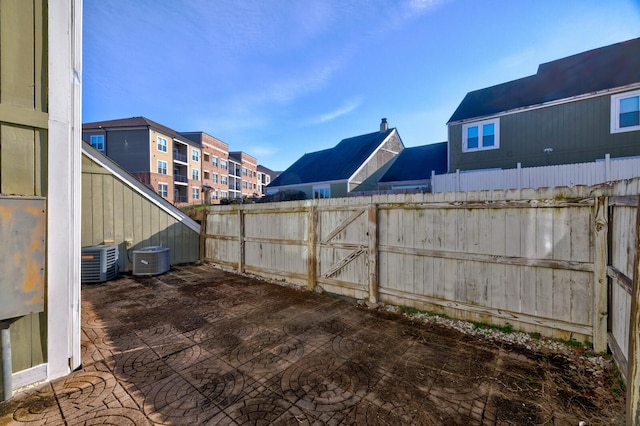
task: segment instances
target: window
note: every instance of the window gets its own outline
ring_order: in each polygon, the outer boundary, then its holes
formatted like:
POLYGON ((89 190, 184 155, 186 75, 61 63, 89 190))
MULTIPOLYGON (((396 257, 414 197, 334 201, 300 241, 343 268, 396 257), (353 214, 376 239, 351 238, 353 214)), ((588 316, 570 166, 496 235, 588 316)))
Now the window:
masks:
POLYGON ((614 95, 611 98, 611 133, 616 133, 640 130, 640 90, 614 95))
POLYGON ((203 153, 203 162, 209 162, 209 157, 210 157, 208 153, 203 153))
POLYGON ((228 184, 228 177, 226 175, 222 175, 221 178, 221 184, 226 185, 228 184))
POLYGON ((214 156, 212 158, 212 163, 213 167, 218 167, 218 157, 214 156))
POLYGON ((168 185, 165 183, 158 183, 158 189, 157 193, 161 196, 165 198, 167 197, 168 191, 168 185))
POLYGON ((247 189, 247 183, 248 182, 244 181, 242 183, 242 188, 247 189))
POLYGON ((242 167, 242 174, 245 176, 247 176, 247 169, 244 167, 242 167))
POLYGON ((192 187, 192 198, 195 200, 199 200, 200 196, 200 190, 198 187, 194 187, 193 189, 192 187))
POLYGON ((157 138, 157 147, 158 151, 167 152, 167 139, 159 136, 157 138))
POLYGON ((195 149, 192 149, 191 154, 191 159, 196 162, 199 162, 199 151, 195 149))
POLYGON ((203 171, 203 179, 205 180, 209 180, 210 178, 210 173, 207 171, 203 171))
POLYGON ((212 196, 214 200, 218 200, 218 192, 219 191, 215 190, 214 189, 213 194, 212 196))
POLYGON ((104 135, 94 135, 90 136, 90 142, 93 147, 98 150, 102 152, 104 152, 104 135))
POLYGON ((226 170, 227 170, 227 162, 228 161, 220 159, 222 160, 220 160, 220 165, 221 169, 226 170))
POLYGON ((499 119, 492 119, 479 122, 470 123, 462 125, 462 152, 468 152, 493 149, 499 148, 499 119))
POLYGON ((330 198, 330 188, 327 184, 326 186, 323 186, 313 187, 313 198, 315 199, 330 198))
POLYGON ((199 180, 199 169, 193 168, 192 171, 192 179, 195 180, 199 180))
POLYGON ((157 163, 157 172, 160 174, 167 174, 167 163, 166 161, 158 160, 157 163))
POLYGON ((228 194, 227 191, 221 191, 221 199, 225 199, 228 198, 228 194))
POLYGON ((215 172, 212 176, 213 178, 212 180, 214 184, 217 184, 218 183, 218 179, 219 175, 216 173, 215 172))

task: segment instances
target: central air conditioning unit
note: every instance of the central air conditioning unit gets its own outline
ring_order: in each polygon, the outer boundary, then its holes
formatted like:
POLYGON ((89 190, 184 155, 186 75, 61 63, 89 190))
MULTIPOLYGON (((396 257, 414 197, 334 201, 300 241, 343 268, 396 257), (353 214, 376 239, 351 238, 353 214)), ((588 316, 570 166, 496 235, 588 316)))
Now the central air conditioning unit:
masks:
POLYGON ((81 249, 81 281, 84 283, 95 283, 104 282, 116 278, 118 273, 118 249, 116 245, 97 245, 93 246, 86 246, 81 249))
POLYGON ((158 246, 149 246, 133 251, 133 275, 154 275, 161 274, 169 270, 170 268, 169 248, 158 246))

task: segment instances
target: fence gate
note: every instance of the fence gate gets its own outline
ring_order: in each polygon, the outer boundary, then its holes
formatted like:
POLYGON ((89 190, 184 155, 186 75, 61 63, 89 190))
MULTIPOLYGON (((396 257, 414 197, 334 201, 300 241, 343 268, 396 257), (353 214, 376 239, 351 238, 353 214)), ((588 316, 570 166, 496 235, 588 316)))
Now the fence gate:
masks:
POLYGON ((609 256, 607 274, 609 279, 608 298, 608 343, 626 381, 627 379, 630 322, 635 253, 637 243, 636 229, 638 196, 609 197, 609 245, 608 250, 609 256))
POLYGON ((375 302, 377 298, 377 264, 376 259, 377 251, 376 247, 377 231, 376 208, 368 205, 355 207, 337 207, 333 206, 318 208, 313 233, 315 237, 315 244, 317 264, 315 270, 315 282, 321 285, 325 291, 362 299, 368 299, 375 302))

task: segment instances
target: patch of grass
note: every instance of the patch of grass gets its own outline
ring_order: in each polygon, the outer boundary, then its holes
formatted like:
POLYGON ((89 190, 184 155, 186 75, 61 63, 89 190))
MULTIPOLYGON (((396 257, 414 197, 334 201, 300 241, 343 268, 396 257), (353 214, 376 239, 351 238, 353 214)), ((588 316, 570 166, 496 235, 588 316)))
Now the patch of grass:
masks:
POLYGON ((541 334, 536 332, 531 332, 529 333, 528 333, 530 337, 531 338, 536 340, 540 340, 541 336, 541 334))
POLYGON ((408 315, 417 314, 421 313, 420 310, 417 309, 413 307, 404 306, 404 305, 399 307, 400 313, 408 315))
POLYGON ((199 223, 202 218, 202 211, 210 205, 198 204, 193 205, 189 205, 181 207, 180 209, 192 219, 199 223))
POLYGON ((446 318, 450 318, 447 315, 433 312, 431 311, 423 311, 416 308, 402 305, 403 306, 399 306, 399 309, 400 313, 407 315, 412 315, 421 314, 433 317, 438 317, 448 319, 446 318))
POLYGON ((559 339, 559 341, 571 347, 578 348, 588 347, 590 346, 590 342, 581 342, 576 340, 572 338, 573 339, 567 340, 565 340, 559 339))
POLYGON ((504 333, 511 333, 514 331, 513 327, 514 326, 507 322, 504 326, 500 326, 492 324, 490 324, 482 322, 472 322, 475 328, 482 329, 490 329, 500 331, 504 333))
POLYGON ((621 374, 617 368, 613 368, 609 378, 610 382, 609 390, 614 394, 619 397, 626 395, 626 387, 621 375, 621 374))

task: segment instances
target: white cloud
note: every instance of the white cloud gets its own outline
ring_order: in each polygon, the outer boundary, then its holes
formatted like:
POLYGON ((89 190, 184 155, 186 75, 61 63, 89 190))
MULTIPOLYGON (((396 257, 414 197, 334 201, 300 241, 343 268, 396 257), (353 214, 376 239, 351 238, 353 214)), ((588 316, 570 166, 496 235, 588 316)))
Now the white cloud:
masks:
POLYGON ((261 157, 269 157, 275 155, 278 151, 274 146, 256 145, 252 145, 247 147, 247 152, 251 155, 256 156, 260 162, 261 157))
POLYGON ((362 105, 362 97, 357 98, 353 99, 346 102, 342 105, 330 112, 320 115, 309 120, 309 124, 319 124, 331 121, 341 116, 348 114, 356 109, 362 105))
POLYGON ((442 6, 451 0, 408 0, 403 6, 403 11, 402 16, 404 19, 408 19, 427 13, 431 12, 437 9, 442 6))

